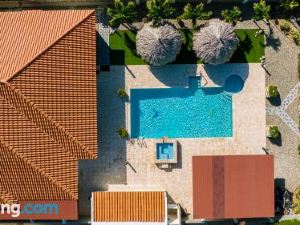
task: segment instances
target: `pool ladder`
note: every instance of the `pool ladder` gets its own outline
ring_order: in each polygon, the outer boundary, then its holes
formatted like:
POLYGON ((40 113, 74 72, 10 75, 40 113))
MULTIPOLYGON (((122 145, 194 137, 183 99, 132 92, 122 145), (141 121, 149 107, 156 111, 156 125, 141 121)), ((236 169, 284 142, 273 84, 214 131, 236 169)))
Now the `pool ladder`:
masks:
POLYGON ((232 99, 231 95, 225 92, 225 93, 222 94, 222 98, 226 101, 232 101, 232 99))

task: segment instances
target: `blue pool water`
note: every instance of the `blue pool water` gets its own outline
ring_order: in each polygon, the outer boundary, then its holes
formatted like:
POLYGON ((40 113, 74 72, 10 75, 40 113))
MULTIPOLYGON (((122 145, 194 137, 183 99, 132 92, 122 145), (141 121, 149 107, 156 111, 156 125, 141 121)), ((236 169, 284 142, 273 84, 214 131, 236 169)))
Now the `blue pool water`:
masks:
POLYGON ((157 159, 162 160, 170 159, 174 159, 174 157, 173 144, 171 143, 158 143, 157 146, 157 159))
POLYGON ((189 88, 166 88, 144 89, 131 89, 130 97, 131 105, 131 137, 136 138, 140 137, 147 138, 160 138, 164 137, 175 138, 190 138, 213 137, 230 137, 233 135, 232 118, 232 96, 221 87, 209 88, 198 88, 199 80, 192 81, 189 88))

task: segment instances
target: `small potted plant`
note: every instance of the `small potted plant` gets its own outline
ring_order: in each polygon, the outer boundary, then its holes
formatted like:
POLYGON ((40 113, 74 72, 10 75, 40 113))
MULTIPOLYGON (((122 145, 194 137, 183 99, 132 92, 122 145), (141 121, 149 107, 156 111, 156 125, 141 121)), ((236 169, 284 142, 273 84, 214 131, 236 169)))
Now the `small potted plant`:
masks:
POLYGON ((125 88, 119 88, 117 91, 117 95, 121 98, 127 98, 128 95, 127 94, 125 88))
POLYGON ((118 133, 120 137, 124 138, 128 138, 129 136, 129 135, 126 129, 122 127, 123 128, 119 128, 118 133))
POLYGON ((267 98, 274 98, 279 96, 279 94, 277 86, 273 85, 268 85, 266 89, 266 94, 267 98))
POLYGON ((279 138, 280 134, 280 132, 278 126, 273 125, 269 125, 271 126, 268 126, 267 131, 267 137, 272 139, 276 139, 279 138))

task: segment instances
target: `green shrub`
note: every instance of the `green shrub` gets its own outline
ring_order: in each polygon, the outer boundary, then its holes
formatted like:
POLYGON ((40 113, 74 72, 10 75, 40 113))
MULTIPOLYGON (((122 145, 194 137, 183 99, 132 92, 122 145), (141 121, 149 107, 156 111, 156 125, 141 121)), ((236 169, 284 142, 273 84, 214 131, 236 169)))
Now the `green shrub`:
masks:
POLYGON ((119 88, 117 92, 118 96, 122 98, 124 98, 128 96, 125 89, 123 88, 119 88))
POLYGON ((120 136, 120 137, 124 138, 128 138, 129 136, 129 135, 126 129, 124 128, 119 128, 118 133, 120 136))
POLYGON ((267 133, 267 137, 274 139, 275 139, 279 138, 280 134, 280 132, 278 126, 272 125, 271 124, 268 128, 267 133))
POLYGON ((273 85, 268 85, 267 88, 267 92, 266 94, 268 98, 272 98, 280 96, 279 95, 279 94, 277 86, 273 85))
POLYGON ((300 45, 300 36, 299 32, 298 32, 294 30, 293 30, 289 32, 291 33, 290 34, 293 39, 295 43, 295 44, 300 45))
POLYGON ((286 34, 288 34, 290 32, 291 28, 289 23, 285 22, 282 22, 284 23, 280 24, 280 29, 286 34))
POLYGON ((298 220, 285 220, 283 221, 280 222, 274 224, 276 225, 300 225, 300 221, 298 220))
POLYGON ((294 213, 299 214, 300 214, 300 187, 298 188, 297 188, 294 194, 293 199, 294 208, 293 209, 294 213))

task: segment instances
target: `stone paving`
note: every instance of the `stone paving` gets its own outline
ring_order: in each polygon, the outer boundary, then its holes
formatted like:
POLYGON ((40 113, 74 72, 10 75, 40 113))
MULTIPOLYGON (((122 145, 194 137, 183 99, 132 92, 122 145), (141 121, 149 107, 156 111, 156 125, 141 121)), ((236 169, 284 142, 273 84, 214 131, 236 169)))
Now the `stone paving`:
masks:
MULTIPOLYGON (((181 204, 188 213, 192 213, 192 182, 191 163, 193 155, 219 155, 242 154, 265 154, 264 149, 266 145, 265 131, 266 117, 265 80, 264 71, 260 64, 226 64, 221 66, 215 67, 204 65, 168 65, 163 67, 135 66, 111 66, 111 72, 103 72, 100 74, 101 82, 105 83, 104 90, 106 97, 115 98, 105 101, 110 101, 115 103, 118 98, 115 93, 120 86, 114 84, 120 80, 124 80, 124 85, 128 93, 131 88, 175 87, 187 87, 188 76, 201 73, 206 82, 206 87, 219 86, 223 86, 227 78, 231 75, 239 75, 245 82, 244 87, 242 91, 233 95, 233 126, 234 134, 232 138, 178 138, 179 146, 178 154, 179 160, 178 164, 171 170, 163 170, 158 168, 154 162, 155 156, 155 143, 157 139, 134 140, 133 142, 127 141, 126 146, 122 147, 122 151, 126 152, 126 185, 108 185, 109 190, 139 190, 144 189, 167 190, 171 199, 181 204)), ((109 111, 105 120, 109 121, 103 132, 107 129, 118 130, 117 123, 112 123, 111 117, 115 122, 122 118, 113 111, 109 111)), ((125 111, 123 116, 126 118, 126 127, 130 132, 130 104, 128 101, 125 105, 125 111)), ((109 145, 110 151, 114 151, 113 148, 119 149, 118 144, 114 142, 109 145)), ((110 140, 102 139, 102 145, 103 145, 110 140)), ((118 108, 122 106, 114 105, 118 108)))
POLYGON ((272 106, 267 107, 267 115, 275 115, 279 116, 286 125, 299 137, 300 137, 300 134, 298 125, 289 115, 286 111, 290 104, 297 99, 299 91, 300 85, 300 83, 297 83, 295 86, 286 97, 280 106, 272 106))
MULTIPOLYGON (((236 132, 232 138, 202 139, 198 140, 192 139, 179 139, 180 146, 179 151, 180 160, 178 166, 169 171, 159 170, 152 161, 154 145, 152 140, 147 140, 143 143, 139 142, 129 142, 118 137, 117 128, 126 127, 130 130, 130 120, 129 104, 118 98, 116 92, 118 88, 124 87, 128 90, 132 87, 167 87, 186 86, 186 74, 204 73, 206 78, 206 85, 222 85, 223 80, 214 80, 216 74, 225 73, 226 69, 222 69, 214 71, 199 65, 171 65, 164 68, 172 68, 167 76, 159 69, 146 66, 142 69, 137 66, 113 66, 111 72, 101 72, 98 78, 99 124, 99 158, 94 161, 81 161, 79 179, 80 215, 89 215, 89 196, 91 191, 102 190, 119 190, 125 187, 130 190, 150 188, 167 190, 174 201, 181 203, 186 211, 191 212, 191 155, 232 154, 265 154, 262 148, 267 147, 268 151, 275 156, 275 177, 284 179, 287 188, 293 190, 300 182, 300 173, 299 160, 297 151, 298 137, 277 115, 266 115, 266 104, 269 112, 275 110, 265 97, 265 79, 268 84, 278 84, 281 97, 285 99, 282 103, 285 112, 294 121, 298 120, 297 90, 292 91, 289 98, 285 98, 298 82, 297 71, 297 56, 299 49, 272 25, 270 29, 262 22, 257 24, 268 32, 266 55, 267 76, 259 64, 249 65, 247 70, 244 64, 232 70, 238 72, 249 71, 249 75, 245 80, 245 89, 240 94, 233 98, 235 114, 239 116, 234 118, 234 127, 241 132, 236 132), (272 143, 265 138, 265 123, 278 125, 282 134, 281 143, 272 143)), ((258 28, 252 21, 245 21, 237 24, 237 28, 258 28)))

